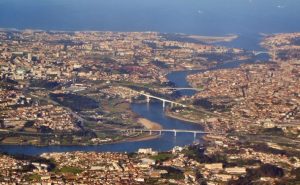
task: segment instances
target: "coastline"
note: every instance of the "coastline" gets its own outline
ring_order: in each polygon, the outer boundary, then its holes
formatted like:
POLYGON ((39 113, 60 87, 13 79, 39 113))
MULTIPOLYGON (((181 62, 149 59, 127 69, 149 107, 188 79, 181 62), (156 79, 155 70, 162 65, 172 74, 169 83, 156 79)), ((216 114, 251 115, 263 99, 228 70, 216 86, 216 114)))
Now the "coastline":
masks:
POLYGON ((231 42, 236 39, 240 37, 236 34, 228 34, 230 35, 220 36, 211 36, 195 35, 188 35, 185 37, 201 41, 202 42, 204 42, 210 44, 218 43, 223 42, 231 42))
MULTIPOLYGON (((41 145, 27 144, 9 143, 6 144, 0 143, 0 147, 3 146, 26 146, 41 147, 58 146, 66 147, 79 146, 100 146, 108 144, 114 144, 121 143, 132 142, 145 141, 155 139, 159 137, 159 135, 157 134, 148 135, 148 136, 144 134, 145 135, 141 135, 134 137, 130 138, 126 138, 119 140, 104 143, 94 144, 66 144, 48 145, 41 145)), ((1 150, 0 152, 1 154, 1 150)))

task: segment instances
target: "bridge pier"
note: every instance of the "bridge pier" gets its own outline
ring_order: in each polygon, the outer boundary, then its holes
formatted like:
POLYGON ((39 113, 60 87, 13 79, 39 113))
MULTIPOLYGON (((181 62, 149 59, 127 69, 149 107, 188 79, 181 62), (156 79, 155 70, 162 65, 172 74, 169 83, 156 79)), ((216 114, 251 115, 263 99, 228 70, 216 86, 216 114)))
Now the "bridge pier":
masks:
POLYGON ((162 101, 163 105, 164 108, 166 105, 166 103, 170 103, 172 107, 173 106, 178 106, 187 107, 187 106, 180 103, 178 103, 173 101, 158 97, 150 95, 151 94, 146 94, 143 92, 138 93, 146 97, 146 102, 148 103, 150 102, 150 98, 156 99, 162 101))
POLYGON ((150 101, 150 97, 148 96, 146 96, 146 100, 148 104, 150 101))
MULTIPOLYGON (((140 129, 134 128, 130 129, 126 128, 128 129, 120 129, 119 131, 124 134, 140 133, 142 133, 140 134, 149 132, 149 135, 152 135, 153 131, 156 134, 163 135, 161 134, 165 132, 169 133, 173 133, 175 138, 176 136, 177 138, 177 133, 189 133, 194 136, 194 140, 195 139, 197 138, 197 134, 208 134, 211 132, 207 132, 196 130, 192 130, 174 129, 151 129, 153 130, 147 129, 140 129)), ((117 131, 115 130, 114 130, 112 131, 117 131)))

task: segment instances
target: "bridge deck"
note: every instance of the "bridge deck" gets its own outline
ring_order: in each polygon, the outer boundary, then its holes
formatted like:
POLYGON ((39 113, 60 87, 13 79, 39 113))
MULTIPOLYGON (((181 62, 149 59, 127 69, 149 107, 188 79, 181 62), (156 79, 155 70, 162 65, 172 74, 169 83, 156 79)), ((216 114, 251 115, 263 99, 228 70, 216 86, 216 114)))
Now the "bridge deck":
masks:
POLYGON ((151 130, 147 129, 122 129, 119 131, 131 131, 142 132, 140 131, 145 132, 170 132, 185 133, 190 133, 205 134, 209 134, 210 132, 201 131, 197 130, 190 130, 174 129, 159 129, 153 130, 149 129, 151 130))
POLYGON ((144 95, 144 96, 159 100, 164 102, 171 103, 178 105, 180 105, 184 107, 188 107, 186 105, 173 101, 162 98, 148 94, 142 93, 141 92, 138 94, 144 95))
POLYGON ((159 89, 170 90, 191 90, 200 91, 203 89, 193 88, 175 88, 177 87, 171 88, 172 87, 168 88, 161 88, 159 89))

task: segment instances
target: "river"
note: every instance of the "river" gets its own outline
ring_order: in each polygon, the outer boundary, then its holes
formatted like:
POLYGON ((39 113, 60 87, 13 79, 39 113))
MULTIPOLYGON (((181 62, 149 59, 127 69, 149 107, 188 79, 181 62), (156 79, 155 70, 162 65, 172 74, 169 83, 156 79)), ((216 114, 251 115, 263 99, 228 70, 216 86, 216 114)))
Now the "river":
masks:
MULTIPOLYGON (((141 141, 133 141, 109 144, 105 144, 96 146, 46 146, 42 147, 34 146, 30 146, 0 145, 0 151, 5 152, 12 154, 38 155, 42 153, 49 152, 62 152, 79 151, 118 152, 134 152, 141 148, 152 148, 158 151, 166 151, 171 149, 175 146, 183 146, 191 144, 195 142, 199 143, 203 142, 202 137, 204 135, 198 134, 195 139, 193 133, 177 133, 177 136, 175 138, 173 133, 164 133, 159 137, 154 139, 141 141)), ((171 118, 165 115, 161 102, 150 102, 149 104, 145 103, 136 103, 131 106, 134 112, 142 117, 146 118, 161 125, 166 129, 173 129, 196 130, 201 130, 203 129, 200 125, 179 120, 171 118)), ((169 73, 167 77, 170 81, 174 82, 177 87, 189 87, 186 77, 191 74, 203 71, 199 70, 189 70, 187 71, 177 71, 169 73)), ((242 63, 247 63, 252 61, 247 61, 239 62, 235 61, 235 62, 223 64, 211 70, 223 68, 231 68, 239 66, 242 63)), ((190 96, 192 95, 197 91, 189 90, 180 90, 180 94, 183 95, 190 96)), ((267 56, 261 55, 256 59, 263 59, 267 56)))
MULTIPOLYGON (((223 45, 242 48, 250 50, 261 50, 259 43, 262 33, 293 32, 300 31, 300 24, 295 24, 300 21, 299 10, 300 1, 292 0, 229 0, 224 3, 224 0, 193 0, 188 1, 184 0, 115 0, 42 0, 0 0, 0 28, 34 29, 53 30, 68 30, 72 31, 83 30, 110 31, 152 31, 172 33, 180 33, 206 35, 216 35, 237 34, 239 38, 229 43, 221 43, 223 45)), ((17 154, 37 155, 46 152, 93 151, 133 152, 140 148, 146 148, 150 147, 155 150, 162 151, 168 150, 177 145, 182 146, 193 143, 194 141, 201 142, 201 134, 194 139, 193 134, 186 134, 180 133, 175 137, 170 133, 155 139, 143 141, 109 144, 97 146, 49 146, 45 147, 27 146, 0 146, 0 151, 17 154)), ((148 104, 132 104, 132 110, 141 116, 160 124, 165 128, 195 130, 201 129, 201 126, 181 121, 166 117, 161 104, 156 102, 148 104)), ((188 87, 185 76, 198 71, 183 71, 170 73, 167 77, 179 87, 188 87)), ((233 62, 219 67, 234 67, 238 64, 233 62)), ((195 91, 180 91, 184 95, 192 95, 195 91)))
MULTIPOLYGON (((12 154, 38 155, 42 153, 49 152, 59 152, 82 151, 96 151, 125 152, 134 152, 141 148, 152 148, 158 151, 166 151, 171 149, 175 146, 182 146, 190 144, 194 142, 201 142, 201 134, 198 134, 195 139, 192 133, 177 133, 177 136, 175 138, 173 133, 164 133, 159 137, 154 139, 142 141, 134 141, 100 145, 98 146, 46 146, 42 147, 34 146, 22 146, 4 145, 0 146, 0 151, 5 152, 12 154)), ((132 104, 132 110, 136 113, 143 117, 160 124, 167 129, 174 129, 197 130, 202 130, 202 127, 199 125, 190 123, 183 121, 177 120, 166 116, 163 109, 161 102, 151 102, 148 104, 132 104)), ((185 79, 186 75, 197 71, 182 71, 180 72, 173 72, 168 75, 169 80, 173 81, 177 86, 185 87, 189 86, 185 79)), ((184 91, 180 93, 187 95, 190 95, 194 93, 193 91, 184 91)))

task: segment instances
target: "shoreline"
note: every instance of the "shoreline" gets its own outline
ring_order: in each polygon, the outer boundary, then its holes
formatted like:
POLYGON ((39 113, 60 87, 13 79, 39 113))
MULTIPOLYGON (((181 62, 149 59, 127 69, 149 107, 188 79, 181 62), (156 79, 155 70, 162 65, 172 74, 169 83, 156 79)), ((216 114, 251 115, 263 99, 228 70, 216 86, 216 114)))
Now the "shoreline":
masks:
MULTIPOLYGON (((127 142, 134 142, 150 140, 160 137, 158 134, 153 133, 152 135, 148 135, 144 134, 133 137, 130 137, 119 140, 109 142, 105 143, 93 144, 70 144, 62 145, 64 144, 54 145, 48 145, 28 144, 10 143, 0 143, 0 146, 29 146, 40 147, 59 146, 64 146, 62 147, 71 146, 99 146, 107 144, 111 144, 127 142)), ((146 128, 144 129, 155 130, 159 130, 163 128, 160 124, 157 123, 141 117, 137 119, 137 122, 144 127, 146 128)))
POLYGON ((152 130, 159 130, 163 128, 160 124, 152 121, 148 119, 144 118, 140 117, 142 118, 138 118, 137 122, 143 126, 147 129, 152 130))
MULTIPOLYGON (((62 147, 70 147, 79 146, 83 147, 88 146, 98 146, 121 143, 131 142, 135 142, 151 140, 156 139, 160 137, 160 136, 161 135, 153 133, 155 134, 149 135, 144 134, 131 138, 126 138, 119 140, 105 143, 95 144, 84 144, 78 145, 80 144, 60 145, 42 145, 22 144, 15 143, 7 144, 0 144, 0 148, 2 146, 18 146, 22 147, 24 146, 43 147, 49 147, 53 146, 57 147, 61 146, 62 147)), ((138 123, 142 125, 147 129, 151 130, 156 130, 163 129, 163 127, 159 124, 155 122, 149 120, 145 118, 138 118, 138 123)), ((202 123, 196 121, 190 120, 171 114, 167 111, 165 111, 165 115, 168 117, 182 121, 188 122, 192 124, 197 124, 202 126, 204 131, 205 128, 205 125, 202 123)))
POLYGON ((60 29, 53 29, 27 28, 0 27, 0 31, 4 31, 23 32, 27 32, 25 31, 34 32, 44 32, 65 33, 73 33, 77 32, 94 33, 103 33, 107 32, 116 33, 148 33, 169 34, 174 34, 179 36, 183 36, 189 38, 197 39, 201 40, 205 40, 209 42, 211 41, 214 42, 232 42, 232 40, 236 39, 240 36, 239 35, 234 33, 230 33, 217 35, 194 34, 188 34, 179 32, 175 33, 171 33, 162 31, 153 31, 149 30, 139 31, 121 31, 101 30, 97 30, 89 29, 91 30, 81 29, 72 29, 68 30, 60 29))
MULTIPOLYGON (((145 141, 155 139, 161 137, 157 134, 153 134, 151 135, 147 135, 149 136, 145 135, 138 136, 135 138, 129 138, 122 140, 114 142, 112 143, 117 143, 128 142, 132 142, 145 141)), ((107 144, 113 144, 111 143, 104 143, 107 144)))
POLYGON ((227 34, 229 35, 219 36, 212 36, 196 35, 188 35, 185 37, 201 41, 202 42, 209 44, 212 44, 224 42, 232 42, 232 41, 237 39, 240 37, 236 34, 227 34))
MULTIPOLYGON (((25 146, 40 147, 38 148, 47 147, 52 147, 50 146, 59 147, 73 147, 78 146, 82 147, 89 146, 100 146, 108 144, 113 144, 129 142, 134 142, 150 140, 155 139, 161 137, 157 134, 153 134, 148 136, 146 135, 141 135, 131 138, 126 138, 119 140, 109 142, 105 143, 97 144, 70 144, 50 145, 40 145, 26 144, 8 143, 6 144, 0 143, 0 147, 3 146, 18 146, 22 147, 25 146)), ((0 152, 1 154, 1 150, 0 152)))
POLYGON ((165 115, 168 117, 182 121, 188 122, 194 124, 201 125, 205 131, 205 124, 201 122, 193 120, 191 120, 178 116, 177 116, 173 114, 168 111, 165 111, 165 115))

